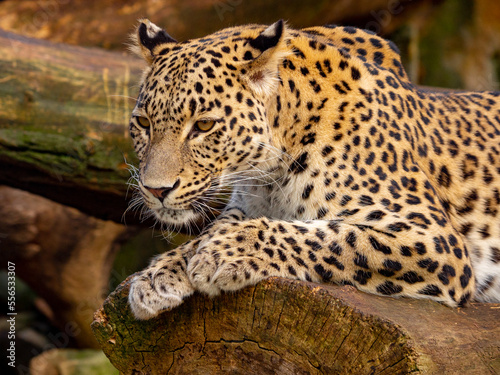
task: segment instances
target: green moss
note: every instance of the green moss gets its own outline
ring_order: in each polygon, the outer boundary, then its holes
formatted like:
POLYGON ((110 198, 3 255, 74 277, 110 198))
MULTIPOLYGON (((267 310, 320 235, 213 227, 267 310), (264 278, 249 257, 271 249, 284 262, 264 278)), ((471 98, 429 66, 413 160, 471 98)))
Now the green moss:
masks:
POLYGON ((25 162, 33 165, 38 169, 52 175, 84 184, 102 185, 122 191, 126 190, 125 182, 129 179, 129 173, 124 163, 125 157, 133 154, 130 145, 126 145, 121 138, 117 144, 112 144, 112 139, 107 139, 105 143, 82 135, 75 135, 59 134, 37 131, 20 130, 13 128, 0 129, 0 157, 6 158, 20 162, 25 162))
POLYGON ((72 139, 63 135, 43 133, 32 131, 24 131, 16 129, 0 129, 0 145, 9 148, 14 148, 20 151, 26 150, 45 152, 49 152, 53 154, 66 154, 78 159, 83 160, 85 156, 85 152, 82 150, 81 145, 82 137, 72 139))
POLYGON ((85 375, 89 374, 98 375, 118 375, 119 371, 115 368, 113 366, 101 351, 88 349, 84 350, 64 349, 57 349, 42 355, 46 356, 46 360, 49 364, 48 369, 50 373, 56 373, 66 375, 85 375))

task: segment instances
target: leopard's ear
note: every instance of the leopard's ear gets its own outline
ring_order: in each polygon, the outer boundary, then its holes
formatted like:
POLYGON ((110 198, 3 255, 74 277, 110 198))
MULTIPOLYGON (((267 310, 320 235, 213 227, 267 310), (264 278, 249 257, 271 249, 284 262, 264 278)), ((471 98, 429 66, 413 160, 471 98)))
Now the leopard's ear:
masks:
POLYGON ((255 38, 251 40, 249 44, 253 50, 247 51, 244 58, 249 60, 245 66, 245 70, 243 77, 249 86, 256 94, 267 98, 273 93, 278 86, 279 80, 278 69, 283 59, 290 54, 289 48, 287 47, 286 36, 286 27, 283 20, 279 20, 267 28, 255 38))
POLYGON ((158 51, 157 47, 166 44, 175 44, 178 42, 162 29, 147 19, 141 19, 135 32, 131 36, 132 43, 130 47, 131 51, 140 57, 143 57, 151 65, 155 55, 158 51))

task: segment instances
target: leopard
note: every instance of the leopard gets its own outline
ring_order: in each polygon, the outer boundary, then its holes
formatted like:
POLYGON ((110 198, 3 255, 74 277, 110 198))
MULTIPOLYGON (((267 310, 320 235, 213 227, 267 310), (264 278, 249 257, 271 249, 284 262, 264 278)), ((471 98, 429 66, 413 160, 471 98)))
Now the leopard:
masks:
POLYGON ((178 306, 196 291, 212 296, 234 292, 268 278, 278 277, 315 283, 334 284, 381 296, 429 299, 453 308, 467 306, 469 302, 500 302, 500 92, 442 91, 419 87, 410 81, 397 46, 369 31, 349 26, 331 25, 294 29, 281 19, 270 26, 253 24, 226 28, 204 37, 178 42, 163 29, 146 19, 140 20, 132 36, 132 50, 146 61, 128 131, 139 161, 136 174, 140 204, 156 221, 176 230, 203 220, 206 224, 193 239, 154 258, 148 267, 132 276, 128 299, 134 318, 146 321, 178 306), (224 209, 213 214, 211 203, 225 198, 224 209))

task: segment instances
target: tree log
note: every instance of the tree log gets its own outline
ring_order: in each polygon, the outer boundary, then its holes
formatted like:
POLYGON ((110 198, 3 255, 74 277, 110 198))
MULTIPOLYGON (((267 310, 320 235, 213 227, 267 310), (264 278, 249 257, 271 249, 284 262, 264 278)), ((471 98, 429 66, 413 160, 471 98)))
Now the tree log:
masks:
POLYGON ((500 304, 475 304, 463 309, 451 309, 431 301, 387 298, 362 293, 351 287, 329 286, 278 278, 273 278, 235 293, 225 294, 212 299, 197 293, 179 307, 148 321, 135 321, 127 304, 130 277, 113 292, 95 314, 92 328, 104 352, 121 374, 330 374, 400 374, 415 373, 438 374, 500 374, 500 304))
POLYGON ((89 325, 92 321, 92 313, 100 306, 109 290, 110 272, 120 244, 134 230, 110 221, 103 221, 86 215, 73 208, 67 207, 38 196, 16 189, 0 185, 0 268, 6 268, 9 262, 15 263, 16 274, 34 290, 39 298, 38 306, 60 331, 57 345, 71 345, 81 347, 98 347, 89 325))
MULTIPOLYGON (((109 219, 120 222, 127 206, 126 196, 129 174, 125 161, 136 162, 126 128, 134 102, 135 90, 129 87, 136 85, 143 63, 139 60, 120 53, 114 53, 88 48, 75 47, 27 38, 0 30, 0 95, 0 161, 2 168, 0 183, 26 190, 70 206, 103 219, 109 219)), ((139 223, 139 216, 132 214, 126 217, 127 223, 139 223)))

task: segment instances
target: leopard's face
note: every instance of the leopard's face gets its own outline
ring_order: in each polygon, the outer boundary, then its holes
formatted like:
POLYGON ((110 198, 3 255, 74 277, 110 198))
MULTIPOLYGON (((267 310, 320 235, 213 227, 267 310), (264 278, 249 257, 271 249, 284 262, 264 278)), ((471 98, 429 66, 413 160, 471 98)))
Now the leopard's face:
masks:
POLYGON ((248 58, 261 53, 250 45, 247 39, 242 39, 229 47, 227 43, 193 41, 179 44, 175 42, 163 43, 155 46, 149 69, 145 73, 136 105, 133 111, 130 123, 130 133, 140 162, 138 184, 143 201, 149 210, 163 223, 180 225, 198 220, 212 200, 217 198, 217 192, 229 180, 243 171, 247 171, 270 159, 270 125, 266 117, 266 99, 270 93, 269 87, 263 91, 254 85, 264 78, 260 70, 254 71, 248 58))

